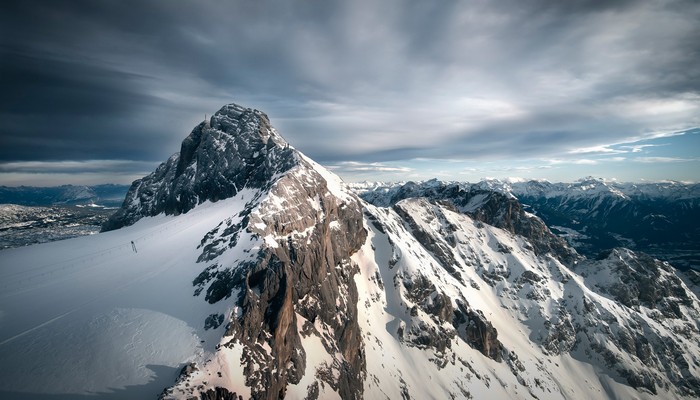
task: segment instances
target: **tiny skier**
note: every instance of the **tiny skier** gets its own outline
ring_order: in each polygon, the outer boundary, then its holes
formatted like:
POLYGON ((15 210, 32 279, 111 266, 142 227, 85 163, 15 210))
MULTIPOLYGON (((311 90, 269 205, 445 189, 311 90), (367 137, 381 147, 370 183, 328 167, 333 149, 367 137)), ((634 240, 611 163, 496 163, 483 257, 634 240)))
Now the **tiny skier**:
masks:
POLYGON ((137 251, 134 241, 131 241, 132 249, 136 254, 137 252, 137 251))

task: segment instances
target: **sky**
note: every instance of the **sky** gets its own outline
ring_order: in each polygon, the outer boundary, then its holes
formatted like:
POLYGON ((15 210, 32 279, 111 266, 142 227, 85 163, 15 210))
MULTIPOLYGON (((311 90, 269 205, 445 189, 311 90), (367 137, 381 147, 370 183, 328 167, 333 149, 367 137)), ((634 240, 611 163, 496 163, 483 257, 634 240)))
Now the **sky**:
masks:
POLYGON ((625 181, 700 180, 700 1, 634 0, 588 1, 573 0, 435 1, 362 0, 348 1, 5 1, 0 2, 0 186, 127 183, 148 173, 173 153, 196 124, 230 102, 262 110, 290 144, 349 181, 443 179, 475 182, 483 178, 521 177, 569 182, 587 176, 625 181))

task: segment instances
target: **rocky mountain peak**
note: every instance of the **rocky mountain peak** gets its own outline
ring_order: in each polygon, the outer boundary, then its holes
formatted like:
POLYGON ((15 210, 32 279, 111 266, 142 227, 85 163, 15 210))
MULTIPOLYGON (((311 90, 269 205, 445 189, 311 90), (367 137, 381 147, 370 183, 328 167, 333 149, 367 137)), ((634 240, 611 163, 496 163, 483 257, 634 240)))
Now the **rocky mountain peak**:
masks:
MULTIPOLYGON (((364 229, 361 201, 344 187, 340 179, 290 146, 275 130, 264 113, 230 103, 195 127, 183 141, 180 150, 149 175, 133 183, 121 209, 102 228, 108 230, 132 224, 142 217, 164 213, 174 215, 186 213, 206 201, 225 200, 237 206, 233 212, 204 235, 196 245, 198 272, 191 276, 194 297, 215 307, 225 304, 237 311, 229 314, 211 314, 203 322, 206 330, 225 326, 222 339, 211 359, 232 357, 246 366, 241 371, 246 381, 242 388, 254 399, 275 399, 300 392, 317 393, 319 384, 326 385, 344 398, 357 399, 362 397, 365 360, 357 313, 357 290, 354 279, 358 267, 350 259, 363 245, 368 232, 364 229), (318 365, 318 354, 329 353, 325 363, 318 365)), ((179 398, 179 393, 214 399, 238 398, 222 387, 212 388, 211 393, 194 388, 190 383, 210 367, 201 366, 184 371, 181 380, 162 394, 163 399, 179 398)))
POLYGON ((228 103, 208 120, 197 125, 182 143, 180 152, 173 155, 148 176, 133 182, 121 209, 104 224, 103 232, 130 225, 145 216, 151 216, 163 213, 177 215, 188 211, 204 201, 216 201, 232 197, 245 188, 261 189, 269 186, 274 179, 300 162, 299 154, 271 126, 268 118, 263 112, 228 103))

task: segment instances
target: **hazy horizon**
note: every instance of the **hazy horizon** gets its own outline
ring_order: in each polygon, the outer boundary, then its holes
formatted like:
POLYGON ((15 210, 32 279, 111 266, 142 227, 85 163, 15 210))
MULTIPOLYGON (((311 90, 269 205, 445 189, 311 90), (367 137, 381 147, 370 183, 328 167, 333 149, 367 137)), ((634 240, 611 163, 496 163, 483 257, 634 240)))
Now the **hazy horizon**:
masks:
MULTIPOLYGON (((624 181, 616 179, 610 179, 593 176, 585 176, 569 181, 558 181, 546 179, 514 177, 497 178, 489 177, 485 177, 474 180, 453 180, 436 178, 420 179, 390 180, 385 181, 379 180, 343 180, 344 182, 353 184, 362 183, 377 183, 382 184, 403 183, 413 181, 417 183, 424 182, 431 180, 437 180, 445 182, 456 182, 470 184, 478 183, 483 181, 496 180, 507 182, 522 182, 533 181, 555 183, 572 184, 586 180, 591 179, 601 180, 607 183, 619 183, 644 184, 667 183, 678 183, 686 185, 695 185, 700 182, 694 181, 664 180, 652 180, 624 181)), ((103 182, 99 183, 64 183, 41 185, 30 185, 22 184, 14 185, 0 184, 0 187, 16 188, 25 187, 48 188, 56 188, 64 186, 86 186, 91 187, 104 185, 125 186, 130 186, 132 182, 124 183, 103 182)))

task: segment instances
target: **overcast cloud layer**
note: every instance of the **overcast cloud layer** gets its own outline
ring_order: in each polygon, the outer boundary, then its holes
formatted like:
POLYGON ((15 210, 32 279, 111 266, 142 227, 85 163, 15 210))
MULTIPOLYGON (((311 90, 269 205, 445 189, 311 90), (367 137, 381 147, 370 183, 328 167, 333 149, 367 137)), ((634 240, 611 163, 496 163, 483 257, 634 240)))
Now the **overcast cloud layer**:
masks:
POLYGON ((126 182, 148 172, 179 148, 179 144, 197 122, 226 103, 235 102, 263 110, 292 145, 349 179, 384 178, 424 178, 435 172, 450 180, 517 173, 567 181, 590 173, 632 179, 700 179, 698 130, 700 121, 700 2, 694 1, 380 1, 335 1, 71 1, 2 1, 0 13, 0 184, 29 184, 84 174, 85 180, 126 182), (655 174, 644 176, 644 159, 656 163, 655 174))

